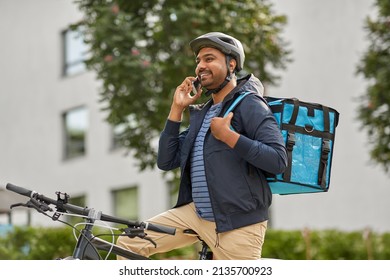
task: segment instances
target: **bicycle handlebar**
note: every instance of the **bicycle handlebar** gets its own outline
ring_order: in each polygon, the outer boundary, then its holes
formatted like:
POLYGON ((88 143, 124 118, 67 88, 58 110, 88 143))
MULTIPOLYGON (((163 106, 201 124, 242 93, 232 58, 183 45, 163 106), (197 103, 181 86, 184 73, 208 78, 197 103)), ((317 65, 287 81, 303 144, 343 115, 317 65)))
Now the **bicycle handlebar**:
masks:
POLYGON ((9 182, 6 186, 6 190, 7 189, 14 192, 27 197, 32 198, 33 196, 34 191, 29 190, 22 187, 17 186, 10 183, 9 182))
MULTIPOLYGON (((79 215, 88 216, 90 215, 92 208, 82 207, 74 205, 67 203, 60 203, 56 200, 50 198, 31 190, 8 183, 7 182, 6 189, 27 197, 36 199, 45 202, 45 203, 54 205, 58 208, 60 208, 79 215)), ((154 224, 147 222, 134 222, 123 219, 105 214, 101 214, 97 219, 104 221, 116 223, 126 225, 130 227, 143 227, 146 229, 166 234, 175 235, 176 229, 170 227, 154 224)))

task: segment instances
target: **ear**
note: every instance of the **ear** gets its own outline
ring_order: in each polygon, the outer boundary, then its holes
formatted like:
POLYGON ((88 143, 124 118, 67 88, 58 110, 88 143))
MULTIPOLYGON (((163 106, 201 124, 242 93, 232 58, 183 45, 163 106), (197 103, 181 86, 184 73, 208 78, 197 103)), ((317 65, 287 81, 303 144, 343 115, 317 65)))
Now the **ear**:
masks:
POLYGON ((235 68, 236 68, 237 62, 234 58, 231 58, 229 62, 229 70, 232 74, 233 73, 235 68))

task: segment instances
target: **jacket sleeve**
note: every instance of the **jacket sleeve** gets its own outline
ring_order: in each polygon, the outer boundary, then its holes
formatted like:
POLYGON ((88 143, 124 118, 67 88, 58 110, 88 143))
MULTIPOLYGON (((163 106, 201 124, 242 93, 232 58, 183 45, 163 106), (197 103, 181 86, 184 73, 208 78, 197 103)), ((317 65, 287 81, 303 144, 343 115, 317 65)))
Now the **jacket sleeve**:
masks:
POLYGON ((165 127, 160 136, 159 143, 157 161, 157 166, 162 170, 167 171, 172 170, 180 166, 180 154, 182 144, 184 139, 188 132, 188 129, 179 134, 179 132, 181 123, 167 120, 165 126, 165 127))
POLYGON ((237 143, 234 149, 241 157, 254 166, 269 173, 274 174, 283 173, 287 165, 287 154, 283 137, 276 121, 270 109, 264 101, 259 96, 252 94, 247 96, 236 109, 234 113, 237 114, 236 118, 240 120, 241 126, 240 130, 241 134, 237 143))

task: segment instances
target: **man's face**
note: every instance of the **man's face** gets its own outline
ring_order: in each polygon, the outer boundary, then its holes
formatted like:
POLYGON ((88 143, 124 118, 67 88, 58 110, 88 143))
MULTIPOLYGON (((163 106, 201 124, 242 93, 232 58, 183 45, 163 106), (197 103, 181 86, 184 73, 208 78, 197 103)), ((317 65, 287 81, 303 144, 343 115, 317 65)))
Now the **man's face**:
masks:
POLYGON ((196 60, 197 66, 195 70, 196 75, 200 77, 201 82, 202 86, 208 89, 212 89, 216 88, 221 84, 222 84, 225 79, 227 72, 226 59, 224 54, 215 48, 205 47, 200 50, 197 56, 196 60))

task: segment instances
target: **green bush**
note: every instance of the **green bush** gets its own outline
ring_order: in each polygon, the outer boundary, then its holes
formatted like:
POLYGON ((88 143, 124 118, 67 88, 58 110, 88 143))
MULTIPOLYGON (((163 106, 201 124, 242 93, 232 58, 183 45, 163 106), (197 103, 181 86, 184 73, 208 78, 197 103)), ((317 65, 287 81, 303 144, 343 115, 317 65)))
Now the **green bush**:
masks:
MULTIPOLYGON (((0 244, 5 244, 0 247, 0 259, 23 260, 49 260, 65 258, 71 256, 72 256, 74 248, 77 242, 71 228, 67 227, 46 228, 46 227, 16 227, 4 237, 0 237, 0 244)), ((104 235, 98 237, 112 242, 112 237, 104 235)), ((106 257, 107 253, 105 252, 100 252, 103 259, 106 257)), ((110 255, 108 259, 115 259, 115 255, 110 255)), ((98 236, 100 232, 96 232, 95 235, 98 236)))
MULTIPOLYGON (((312 231, 307 229, 292 231, 287 231, 268 229, 262 253, 263 258, 270 258, 290 260, 365 260, 369 259, 382 260, 386 260, 390 259, 390 233, 379 234, 368 230, 348 232, 333 230, 312 231)), ((0 260, 49 260, 71 256, 76 242, 72 231, 69 227, 50 228, 16 227, 5 236, 0 237, 0 260)), ((160 254, 154 255, 152 259, 197 259, 197 255, 199 250, 199 244, 160 254)), ((111 241, 112 237, 105 235, 99 237, 111 241)), ((110 255, 108 259, 115 259, 115 255, 110 255)), ((105 254, 101 253, 102 257, 105 258, 105 254)))
POLYGON ((390 233, 385 233, 381 234, 375 233, 369 230, 346 232, 335 230, 312 231, 305 229, 301 231, 283 231, 268 229, 262 253, 263 258, 273 258, 289 260, 366 260, 374 259, 379 260, 385 260, 390 259, 390 233))
POLYGON ((16 227, 4 237, 0 238, 0 243, 4 245, 0 247, 0 259, 27 260, 45 260, 61 258, 72 255, 75 240, 71 228, 46 228, 16 227))
POLYGON ((300 231, 287 231, 275 230, 267 229, 266 235, 262 251, 262 257, 266 258, 279 259, 292 259, 299 260, 306 259, 305 250, 305 244, 300 231))

